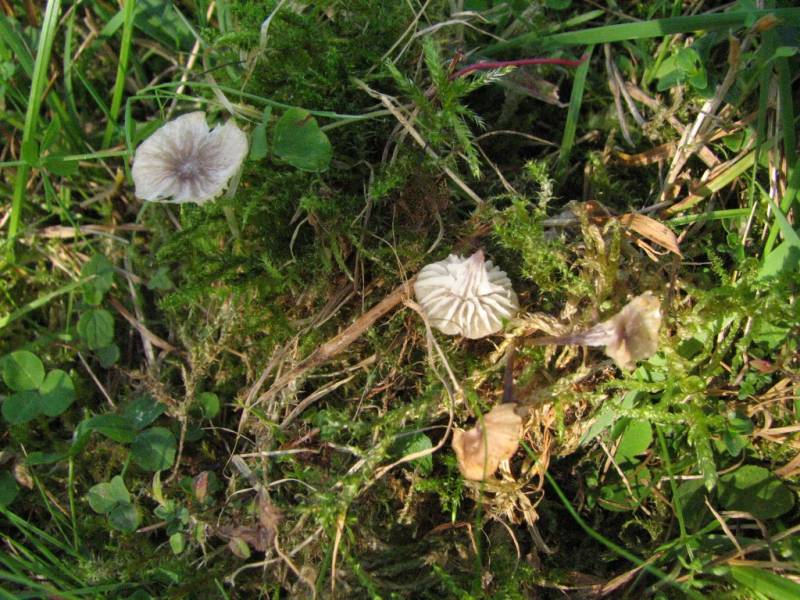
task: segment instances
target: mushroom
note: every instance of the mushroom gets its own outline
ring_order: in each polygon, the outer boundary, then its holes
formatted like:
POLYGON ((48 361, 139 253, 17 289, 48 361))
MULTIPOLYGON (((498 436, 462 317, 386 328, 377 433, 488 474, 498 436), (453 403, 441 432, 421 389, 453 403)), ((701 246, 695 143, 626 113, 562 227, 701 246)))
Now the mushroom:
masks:
POLYGON ((586 345, 605 345, 605 352, 623 370, 633 369, 637 361, 647 359, 658 351, 658 335, 661 323, 660 300, 649 291, 634 298, 611 318, 589 330, 586 336, 597 340, 586 345))
POLYGON ((658 337, 661 321, 660 301, 652 292, 648 291, 634 298, 613 316, 582 333, 559 337, 544 337, 531 340, 534 344, 578 344, 588 346, 605 346, 605 352, 623 370, 633 369, 637 361, 647 359, 658 350, 658 337))
POLYGON ((441 261, 427 265, 418 274, 414 287, 416 297, 432 326, 449 335, 459 334, 471 339, 481 338, 499 331, 503 328, 503 320, 511 318, 519 308, 518 299, 505 272, 484 259, 483 250, 479 250, 467 259, 453 254, 441 261))
POLYGON ((149 201, 193 202, 201 204, 218 196, 226 187, 230 179, 240 168, 248 149, 247 137, 241 129, 231 120, 210 130, 204 112, 198 111, 183 115, 163 125, 137 148, 134 158, 132 170, 136 196, 149 201))
POLYGON ((484 480, 496 471, 500 462, 511 458, 517 450, 522 431, 522 418, 515 413, 516 403, 504 403, 494 407, 475 427, 468 431, 456 429, 453 433, 452 446, 457 457, 460 470, 465 479, 476 480, 484 480))

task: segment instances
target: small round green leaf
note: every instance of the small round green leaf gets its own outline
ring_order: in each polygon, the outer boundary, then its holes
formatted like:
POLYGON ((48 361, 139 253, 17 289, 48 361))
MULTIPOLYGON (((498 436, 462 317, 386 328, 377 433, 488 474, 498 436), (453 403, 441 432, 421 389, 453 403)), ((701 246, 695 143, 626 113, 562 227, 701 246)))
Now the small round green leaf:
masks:
POLYGON ((176 451, 176 441, 174 435, 168 429, 161 427, 154 427, 139 433, 133 441, 131 448, 131 456, 134 462, 144 469, 151 471, 160 471, 169 468, 174 462, 176 451))
POLYGON ((37 391, 23 391, 12 395, 5 400, 2 405, 2 412, 3 416, 8 423, 13 425, 25 423, 31 420, 42 413, 41 396, 37 391))
POLYGON ((28 351, 20 350, 11 353, 3 358, 2 363, 2 371, 3 379, 8 387, 17 392, 36 390, 42 383, 44 379, 45 373, 44 367, 40 359, 34 354, 28 351))
POLYGON ((6 507, 14 500, 17 495, 19 489, 15 479, 12 474, 7 471, 2 471, 0 474, 0 507, 6 507))
POLYGON ((301 170, 313 172, 325 171, 329 166, 332 156, 332 146, 327 136, 319 127, 316 120, 308 111, 298 108, 291 108, 285 112, 276 125, 273 142, 273 151, 276 156, 293 166, 301 170))
POLYGON ((98 306, 102 301, 103 297, 113 284, 114 268, 112 264, 106 257, 101 254, 96 254, 84 265, 81 271, 81 277, 87 280, 83 285, 84 301, 88 304, 98 306))
POLYGON ((130 504, 131 498, 121 476, 114 476, 110 482, 105 482, 97 484, 89 490, 87 497, 90 507, 96 512, 102 514, 106 514, 119 504, 130 504))
POLYGON ((720 476, 718 489, 720 502, 728 510, 734 510, 747 512, 760 519, 775 518, 791 510, 795 501, 793 491, 766 468, 754 465, 745 465, 733 472, 720 476))
POLYGON ((134 506, 129 503, 116 505, 109 513, 108 516, 110 525, 117 530, 126 533, 133 533, 139 525, 140 521, 140 515, 134 506))
POLYGON ((138 430, 144 429, 167 410, 167 406, 146 394, 130 402, 123 410, 123 415, 130 420, 134 427, 138 430))
POLYGON ((119 360, 120 354, 120 349, 117 344, 111 343, 110 345, 96 349, 95 352, 102 368, 109 368, 119 360))
POLYGON ((197 400, 203 412, 203 416, 209 419, 214 419, 218 414, 220 410, 220 402, 218 397, 215 393, 209 392, 204 392, 198 395, 197 400))
POLYGON ((90 349, 95 350, 108 346, 113 342, 114 328, 114 321, 112 316, 106 309, 90 309, 83 314, 80 318, 77 326, 77 330, 82 339, 85 341, 90 349))
POLYGON ((646 451, 653 439, 651 426, 649 422, 645 420, 633 420, 627 426, 623 433, 615 455, 618 462, 629 462, 636 456, 646 451))
POLYGON ((180 554, 184 549, 185 545, 185 541, 183 533, 179 532, 175 532, 169 537, 169 541, 172 552, 176 555, 180 554))
POLYGON ((75 394, 74 383, 68 374, 62 370, 57 369, 48 373, 44 381, 39 390, 41 397, 41 408, 45 415, 53 417, 61 414, 75 401, 75 394))

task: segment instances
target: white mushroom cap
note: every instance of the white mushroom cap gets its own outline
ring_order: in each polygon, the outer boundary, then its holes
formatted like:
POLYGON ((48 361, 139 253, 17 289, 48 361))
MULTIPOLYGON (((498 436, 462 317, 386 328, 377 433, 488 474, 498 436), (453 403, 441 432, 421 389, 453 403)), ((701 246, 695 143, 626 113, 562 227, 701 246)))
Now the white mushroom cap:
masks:
POLYGON ((451 255, 444 260, 428 265, 421 270, 413 287, 417 300, 422 307, 432 326, 449 335, 459 334, 471 339, 481 338, 499 331, 503 328, 503 320, 511 318, 519 308, 518 299, 505 272, 494 266, 491 261, 485 261, 483 251, 479 250, 468 258, 451 255))
POLYGON ((194 202, 201 204, 218 196, 226 187, 230 179, 239 169, 248 150, 248 141, 243 131, 232 121, 210 130, 204 112, 199 111, 183 115, 163 125, 137 148, 133 162, 132 173, 137 197, 148 201, 194 202))
POLYGON ((459 468, 464 478, 472 480, 482 480, 493 474, 501 461, 510 459, 517 451, 522 430, 522 418, 515 413, 516 403, 505 403, 496 406, 488 413, 483 416, 482 423, 478 423, 473 429, 466 431, 456 429, 453 433, 452 446, 458 460, 459 468))

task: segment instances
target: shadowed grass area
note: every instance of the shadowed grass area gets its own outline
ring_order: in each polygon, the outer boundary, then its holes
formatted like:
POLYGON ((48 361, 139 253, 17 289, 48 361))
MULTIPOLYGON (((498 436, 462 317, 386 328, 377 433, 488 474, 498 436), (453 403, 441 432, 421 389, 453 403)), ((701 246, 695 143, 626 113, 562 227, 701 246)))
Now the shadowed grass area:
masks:
POLYGON ((4 231, 0 288, 0 597, 127 598, 670 598, 699 597, 784 599, 798 597, 798 377, 797 86, 800 10, 781 2, 511 2, 239 1, 0 3, 0 225, 4 231), (131 169, 136 148, 165 123, 192 111, 205 111, 209 126, 232 120, 248 135, 249 153, 218 199, 199 205, 137 199, 131 169), (480 251, 509 276, 521 310, 492 335, 477 340, 441 333, 416 302, 412 283, 424 265, 480 251), (465 479, 451 445, 453 429, 489 428, 493 406, 515 401, 521 447, 482 482, 465 479), (656 333, 600 326, 648 291, 656 298, 656 333), (654 335, 655 352, 637 353, 638 336, 654 335))

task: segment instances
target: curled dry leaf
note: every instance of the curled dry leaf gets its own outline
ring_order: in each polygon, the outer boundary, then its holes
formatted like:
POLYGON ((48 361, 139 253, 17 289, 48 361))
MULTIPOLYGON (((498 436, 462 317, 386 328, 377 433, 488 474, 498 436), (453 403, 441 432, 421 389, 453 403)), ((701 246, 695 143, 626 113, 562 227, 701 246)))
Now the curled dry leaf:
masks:
POLYGON ((452 445, 457 457, 460 470, 464 478, 472 480, 484 480, 496 471, 500 462, 511 458, 517 450, 522 431, 522 418, 515 413, 516 403, 505 403, 494 407, 473 429, 466 431, 456 429, 453 434, 452 445))
POLYGON ((192 485, 194 494, 198 501, 202 503, 207 496, 208 488, 209 475, 208 471, 201 471, 193 480, 192 485))
POLYGON ((650 217, 636 213, 629 213, 619 217, 620 223, 628 229, 682 257, 678 243, 677 236, 664 224, 650 217))
POLYGON ((517 297, 505 272, 494 266, 491 261, 485 261, 483 252, 479 250, 467 259, 453 254, 444 260, 428 265, 421 270, 414 285, 415 295, 432 326, 449 335, 459 334, 471 339, 481 338, 500 331, 504 321, 512 317, 519 308, 517 297))

